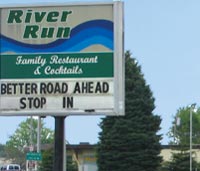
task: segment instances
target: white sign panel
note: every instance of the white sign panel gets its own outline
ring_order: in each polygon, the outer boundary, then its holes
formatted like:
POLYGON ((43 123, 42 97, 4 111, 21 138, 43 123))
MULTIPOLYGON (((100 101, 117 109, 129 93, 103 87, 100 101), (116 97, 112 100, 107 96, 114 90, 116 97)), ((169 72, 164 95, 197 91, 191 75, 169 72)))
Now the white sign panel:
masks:
POLYGON ((123 43, 123 2, 112 2, 110 3, 87 3, 47 5, 40 5, 12 7, 0 7, 0 14, 1 21, 0 30, 0 55, 0 69, 1 73, 0 82, 0 115, 58 115, 89 114, 124 115, 124 66, 123 43))

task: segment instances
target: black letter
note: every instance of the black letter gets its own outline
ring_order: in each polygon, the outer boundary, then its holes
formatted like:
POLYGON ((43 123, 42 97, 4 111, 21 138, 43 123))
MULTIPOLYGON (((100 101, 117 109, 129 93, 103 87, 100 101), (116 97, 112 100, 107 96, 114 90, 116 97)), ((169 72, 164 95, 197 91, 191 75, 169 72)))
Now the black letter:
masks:
POLYGON ((43 107, 46 103, 46 98, 45 97, 41 97, 41 108, 43 108, 43 107))
POLYGON ((69 108, 73 108, 73 103, 74 105, 73 101, 73 97, 67 97, 67 100, 66 97, 63 97, 63 108, 67 108, 65 107, 69 108))
POLYGON ((26 98, 24 97, 23 96, 20 100, 20 105, 21 103, 20 109, 25 109, 26 107, 26 102, 25 104, 26 98))
POLYGON ((108 93, 109 89, 109 84, 107 82, 103 82, 103 93, 108 93))
POLYGON ((77 81, 74 89, 74 92, 72 93, 81 93, 80 88, 80 86, 78 82, 77 81))
POLYGON ((6 94, 6 84, 1 84, 1 92, 2 96, 4 94, 6 94))
POLYGON ((45 83, 40 83, 40 94, 46 94, 46 92, 47 88, 45 83))

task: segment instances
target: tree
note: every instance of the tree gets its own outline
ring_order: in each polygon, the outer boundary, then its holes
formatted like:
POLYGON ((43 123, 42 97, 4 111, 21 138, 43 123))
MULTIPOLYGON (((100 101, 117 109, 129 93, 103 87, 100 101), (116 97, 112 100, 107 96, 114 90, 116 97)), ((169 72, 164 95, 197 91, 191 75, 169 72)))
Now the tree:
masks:
POLYGON ((131 58, 131 54, 128 50, 125 54, 125 83, 126 87, 125 102, 126 112, 125 116, 108 116, 101 121, 100 126, 102 130, 99 135, 100 140, 98 144, 97 151, 97 162, 99 171, 120 171, 124 170, 129 171, 156 171, 160 165, 162 158, 159 156, 161 147, 160 141, 162 136, 157 134, 160 128, 161 120, 159 116, 153 114, 152 112, 155 108, 154 103, 154 98, 152 97, 152 93, 149 87, 146 83, 141 72, 141 69, 135 59, 131 58))
MULTIPOLYGON (((190 158, 189 153, 185 151, 181 151, 178 153, 173 153, 172 156, 172 160, 173 161, 169 162, 169 168, 171 168, 171 170, 176 171, 188 171, 190 167, 190 161, 189 163, 190 158)), ((192 160, 192 167, 193 169, 191 170, 197 170, 197 169, 199 170, 200 169, 200 165, 194 160, 192 160)))
MULTIPOLYGON (((188 105, 187 107, 183 107, 178 110, 176 114, 172 123, 172 126, 168 134, 171 139, 170 144, 173 144, 181 146, 187 146, 187 148, 189 147, 190 139, 190 108, 188 105)), ((197 111, 194 112, 193 110, 192 114, 192 140, 193 144, 200 144, 200 108, 198 108, 197 111)))
MULTIPOLYGON (((170 168, 177 171, 187 171, 190 165, 189 149, 190 145, 190 115, 191 109, 188 105, 187 107, 183 107, 178 110, 176 114, 172 123, 172 126, 168 134, 171 139, 172 137, 172 141, 169 143, 177 146, 174 146, 174 150, 176 150, 176 153, 172 153, 172 161, 168 163, 168 168, 170 168)), ((199 133, 200 127, 200 109, 198 108, 196 112, 192 112, 192 143, 193 145, 198 144, 200 144, 200 131, 199 133)), ((193 168, 200 169, 200 165, 192 158, 192 164, 193 168)), ((194 151, 192 156, 193 156, 195 152, 194 151)))
MULTIPOLYGON (((43 159, 41 163, 40 164, 39 170, 42 171, 52 171, 53 167, 53 149, 46 149, 48 150, 43 150, 42 153, 43 159)), ((78 167, 77 163, 72 160, 72 156, 67 156, 66 159, 67 160, 66 163, 66 170, 69 171, 78 171, 78 167)))
MULTIPOLYGON (((25 147, 29 146, 33 144, 37 144, 37 119, 31 118, 29 118, 25 121, 21 122, 19 126, 16 130, 14 134, 10 136, 8 141, 6 143, 7 146, 14 147, 22 151, 23 151, 24 147, 25 147), (31 138, 32 140, 34 142, 31 142, 31 138), (32 139, 31 137, 32 134, 32 139)), ((44 127, 44 123, 42 120, 41 125, 41 144, 46 144, 53 143, 54 137, 54 131, 48 128, 46 128, 44 127)))
MULTIPOLYGON (((33 136, 33 144, 36 144, 37 142, 37 119, 33 119, 29 118, 25 121, 21 122, 13 135, 10 136, 8 141, 6 142, 5 149, 6 157, 16 163, 18 163, 23 167, 21 168, 25 167, 25 164, 26 152, 24 151, 25 147, 29 147, 31 144, 31 133, 33 136)), ((53 143, 54 137, 54 133, 51 129, 47 128, 44 127, 44 124, 42 120, 41 125, 41 144, 46 144, 53 143)))
POLYGON ((5 151, 5 145, 1 144, 0 145, 0 157, 5 157, 6 156, 5 151))
POLYGON ((40 164, 39 169, 40 167, 39 171, 52 171, 53 169, 53 149, 46 149, 48 150, 43 150, 42 153, 42 158, 43 158, 41 163, 40 164))

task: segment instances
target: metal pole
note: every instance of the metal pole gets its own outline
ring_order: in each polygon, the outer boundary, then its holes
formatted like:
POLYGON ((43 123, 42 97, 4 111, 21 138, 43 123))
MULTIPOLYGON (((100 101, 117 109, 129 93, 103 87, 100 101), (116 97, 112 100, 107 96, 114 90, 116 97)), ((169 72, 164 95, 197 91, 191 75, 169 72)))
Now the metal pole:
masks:
MULTIPOLYGON (((42 117, 38 116, 37 131, 37 153, 40 153, 41 151, 41 118, 42 117)), ((39 161, 37 161, 36 164, 36 170, 38 171, 39 169, 39 161)))
POLYGON ((41 149, 41 118, 42 117, 38 116, 38 120, 37 131, 37 152, 40 153, 41 149))
POLYGON ((63 132, 64 130, 63 141, 63 150, 64 148, 63 155, 63 171, 66 171, 67 167, 66 169, 66 146, 65 133, 65 122, 64 124, 64 128, 63 132))
MULTIPOLYGON (((34 151, 33 140, 33 116, 31 116, 30 119, 30 152, 33 152, 34 151)), ((29 171, 32 171, 33 170, 32 165, 29 169, 29 171)), ((29 164, 27 165, 32 164, 31 162, 33 161, 29 161, 29 164)))
POLYGON ((65 140, 64 133, 65 125, 64 127, 65 117, 63 116, 64 117, 60 116, 56 116, 55 119, 55 134, 54 151, 54 156, 53 171, 64 171, 64 165, 65 161, 63 160, 65 160, 64 155, 64 144, 65 140))
POLYGON ((30 123, 30 145, 32 149, 33 145, 33 116, 31 116, 30 120, 31 118, 30 123))
POLYGON ((192 130, 193 132, 192 127, 192 113, 194 109, 196 104, 192 104, 190 108, 190 171, 192 171, 192 130))
POLYGON ((192 107, 191 105, 190 112, 190 171, 192 171, 192 107))

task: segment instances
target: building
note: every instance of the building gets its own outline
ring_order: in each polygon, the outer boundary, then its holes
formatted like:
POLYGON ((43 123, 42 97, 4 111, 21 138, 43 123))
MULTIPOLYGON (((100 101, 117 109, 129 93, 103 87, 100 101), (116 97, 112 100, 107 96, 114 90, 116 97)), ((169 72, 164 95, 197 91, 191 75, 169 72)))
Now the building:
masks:
MULTIPOLYGON (((96 145, 92 145, 88 143, 79 143, 81 144, 73 145, 66 145, 67 156, 70 157, 72 157, 72 160, 76 161, 78 165, 78 171, 98 171, 96 161, 97 160, 96 155, 96 145)), ((172 158, 172 153, 176 153, 180 151, 176 150, 175 151, 175 147, 177 150, 177 146, 165 145, 163 145, 161 151, 160 156, 164 157, 163 158, 163 161, 170 161, 172 158)), ((193 157, 195 157, 196 161, 200 162, 200 146, 194 146, 193 151, 195 152, 193 157)))
POLYGON ((96 145, 92 145, 88 143, 81 143, 78 145, 66 145, 66 153, 68 157, 66 158, 72 157, 72 160, 76 161, 78 165, 78 171, 95 171, 99 170, 97 168, 96 159, 97 161, 96 154, 96 149, 95 151, 96 145))
MULTIPOLYGON (((172 159, 172 153, 177 153, 181 151, 176 149, 178 149, 177 146, 171 145, 162 145, 162 149, 160 155, 161 156, 163 157, 163 161, 171 161, 172 159)), ((193 154, 193 159, 194 157, 196 161, 199 162, 200 162, 200 146, 198 145, 193 145, 193 150, 191 151, 195 152, 193 154)), ((188 148, 189 150, 189 147, 188 148)))

